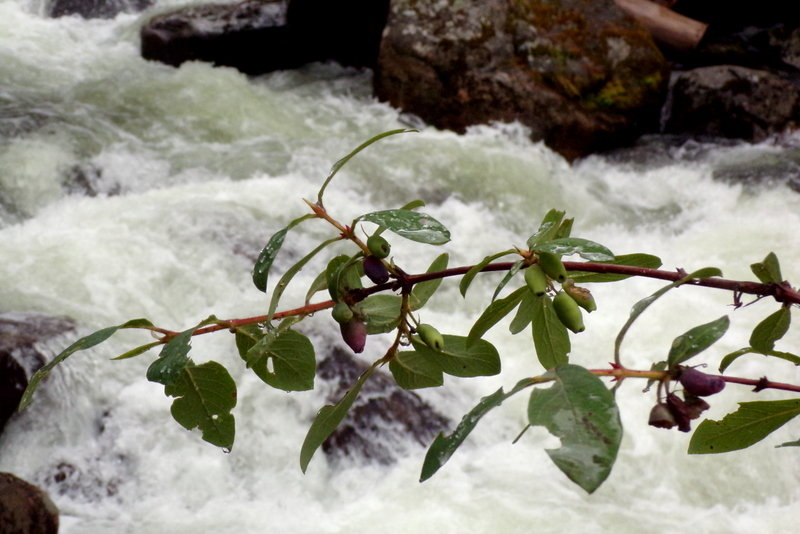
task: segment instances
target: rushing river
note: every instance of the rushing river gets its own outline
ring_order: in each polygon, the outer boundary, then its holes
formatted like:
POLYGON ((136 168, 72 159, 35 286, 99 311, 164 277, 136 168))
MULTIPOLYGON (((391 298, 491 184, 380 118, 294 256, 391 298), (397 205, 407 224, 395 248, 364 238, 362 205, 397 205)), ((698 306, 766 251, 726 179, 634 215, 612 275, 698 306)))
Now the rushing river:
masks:
MULTIPOLYGON (((267 300, 250 283, 251 263, 269 235, 306 210, 301 198, 313 198, 333 162, 376 133, 405 126, 404 116, 371 97, 369 74, 324 64, 250 79, 233 70, 193 62, 176 69, 139 58, 138 29, 147 15, 122 15, 113 20, 47 19, 42 4, 26 0, 0 1, 0 312, 35 311, 73 317, 80 332, 61 340, 60 350, 77 335, 142 316, 165 327, 182 330, 212 313, 225 318, 264 314, 267 300)), ((507 533, 786 533, 796 531, 800 517, 799 450, 773 446, 800 437, 797 425, 784 428, 750 450, 719 456, 687 456, 688 435, 646 426, 653 393, 641 395, 642 383, 627 382, 618 393, 626 433, 614 472, 591 497, 572 484, 552 465, 543 449, 559 445, 541 427, 510 444, 525 423, 525 398, 513 399, 487 416, 448 464, 425 484, 417 483, 424 447, 402 446, 396 463, 386 466, 357 461, 329 463, 320 452, 304 476, 298 466, 299 448, 314 413, 325 401, 323 391, 288 394, 272 390, 242 368, 230 336, 223 333, 194 341, 194 361, 221 360, 239 383, 236 445, 227 455, 172 422, 163 389, 143 378, 153 354, 122 362, 108 361, 148 337, 126 331, 94 350, 76 354, 51 377, 28 410, 11 421, 0 441, 0 471, 11 471, 48 489, 60 509, 64 534, 135 533, 507 533)), ((549 207, 560 207, 576 218, 576 235, 602 242, 617 253, 646 252, 662 256, 665 268, 719 266, 727 277, 752 279, 748 265, 776 250, 788 279, 800 283, 800 195, 785 184, 797 179, 800 136, 760 145, 651 143, 648 147, 612 157, 592 157, 572 166, 512 125, 475 128, 463 136, 428 128, 386 139, 359 155, 335 179, 326 196, 326 207, 343 221, 370 210, 397 207, 418 197, 427 201, 426 211, 451 228, 451 265, 465 265, 525 240, 549 207), (746 186, 735 179, 748 174, 771 178, 762 186, 746 186)), ((660 300, 632 330, 622 349, 626 364, 645 368, 666 355, 673 337, 696 325, 730 313, 732 330, 696 362, 715 363, 722 354, 746 345, 753 325, 777 307, 766 301, 733 312, 728 293, 685 287, 660 300)), ((420 395, 456 421, 482 396, 540 371, 528 335, 510 337, 502 323, 487 335, 503 355, 503 373, 489 379, 448 379, 448 391, 422 391, 420 395)), ((573 338, 573 362, 599 368, 612 358, 613 340, 633 304, 664 282, 631 280, 593 287, 600 309, 587 318, 587 332, 573 338)), ((498 275, 486 275, 462 298, 450 281, 421 313, 445 332, 464 334, 488 300, 498 275)), ((750 357, 733 364, 729 373, 797 382, 800 375, 789 363, 750 357)), ((292 232, 277 266, 284 267, 329 234, 321 223, 309 223, 292 232)), ((423 271, 439 249, 396 240, 393 255, 408 272, 423 271)), ((746 388, 731 386, 712 400, 711 417, 720 418, 741 400, 756 400, 746 388)), ((305 331, 322 347, 338 340, 334 323, 322 313, 308 322, 305 331)), ((298 304, 320 265, 303 272, 284 297, 298 304)), ((776 348, 798 352, 800 337, 795 328, 776 348)), ((379 357, 385 339, 370 338, 365 357, 379 357)), ((789 397, 764 391, 758 399, 789 397)))

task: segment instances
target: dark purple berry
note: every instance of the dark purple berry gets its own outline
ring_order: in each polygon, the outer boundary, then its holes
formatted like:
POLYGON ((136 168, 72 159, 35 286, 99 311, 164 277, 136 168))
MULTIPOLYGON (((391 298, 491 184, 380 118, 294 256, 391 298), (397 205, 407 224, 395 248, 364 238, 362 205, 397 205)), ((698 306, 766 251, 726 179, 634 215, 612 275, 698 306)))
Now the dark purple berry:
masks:
POLYGON ((725 381, 720 377, 706 374, 690 367, 684 367, 679 377, 680 382, 684 388, 689 394, 702 397, 712 395, 721 391, 725 386, 725 381))
POLYGON ((363 352, 365 346, 367 335, 367 331, 365 323, 359 319, 353 319, 348 322, 340 324, 340 328, 342 337, 345 342, 355 353, 359 353, 363 352))
POLYGON ((387 282, 389 278, 389 274, 387 269, 381 260, 374 256, 368 256, 364 258, 363 267, 365 275, 375 284, 381 284, 387 282))
POLYGON ((651 410, 649 420, 649 425, 659 428, 663 428, 670 429, 677 424, 675 419, 667 405, 663 403, 657 403, 651 410))
POLYGON ((691 430, 690 421, 691 420, 687 406, 683 400, 673 393, 667 394, 667 405, 677 424, 680 431, 684 432, 688 432, 691 430))

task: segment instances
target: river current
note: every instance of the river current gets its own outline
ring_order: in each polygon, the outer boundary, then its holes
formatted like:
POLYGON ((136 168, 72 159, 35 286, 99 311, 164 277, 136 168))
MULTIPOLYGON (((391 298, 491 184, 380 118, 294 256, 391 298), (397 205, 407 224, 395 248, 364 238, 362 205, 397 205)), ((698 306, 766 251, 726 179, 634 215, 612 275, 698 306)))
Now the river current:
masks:
MULTIPOLYGON (((251 78, 230 69, 189 62, 178 69, 140 59, 137 29, 152 13, 178 4, 165 2, 143 15, 121 15, 112 20, 48 19, 38 1, 0 0, 0 312, 35 311, 75 318, 79 329, 50 347, 58 351, 79 335, 138 316, 179 331, 212 314, 227 318, 264 314, 268 302, 249 280, 252 261, 271 234, 307 210, 301 199, 312 199, 333 163, 370 136, 414 122, 371 97, 369 73, 324 64, 251 78)), ((593 496, 572 485, 550 462, 544 450, 559 444, 540 427, 511 444, 525 423, 525 398, 514 398, 487 416, 448 464, 429 481, 418 483, 424 447, 399 444, 397 462, 383 466, 357 460, 330 464, 320 452, 303 476, 298 465, 299 445, 326 392, 283 393, 269 388, 243 368, 227 333, 194 341, 194 361, 218 360, 228 367, 238 382, 237 441, 228 455, 172 422, 163 388, 143 378, 153 353, 126 362, 108 360, 147 338, 137 332, 123 332, 96 349, 74 355, 45 384, 29 409, 11 421, 0 441, 0 468, 46 487, 59 507, 64 534, 137 533, 289 534, 358 532, 403 533, 664 533, 678 531, 713 534, 794 532, 800 519, 799 450, 774 446, 798 438, 798 426, 784 428, 749 450, 723 455, 686 456, 688 435, 646 426, 653 393, 642 395, 642 383, 627 382, 618 393, 626 433, 614 471, 593 496)), ((753 279, 748 266, 775 250, 790 281, 800 281, 800 195, 786 184, 797 179, 800 136, 759 144, 652 141, 636 150, 588 158, 572 166, 512 124, 475 127, 463 136, 430 128, 385 139, 357 156, 338 174, 326 195, 326 207, 341 220, 423 198, 427 211, 450 229, 454 239, 442 249, 394 240, 393 256, 409 272, 420 272, 442 250, 450 252, 452 266, 472 264, 490 253, 523 244, 548 209, 558 207, 576 218, 575 235, 602 242, 618 254, 644 252, 660 255, 666 269, 718 266, 728 278, 753 279), (744 185, 741 175, 767 178, 762 185, 744 185)), ((665 357, 675 335, 728 313, 733 325, 723 340, 695 360, 712 364, 722 355, 746 345, 753 325, 777 307, 766 300, 733 312, 728 293, 683 287, 662 299, 635 325, 622 348, 625 364, 644 368, 665 357)), ((503 373, 487 379, 448 379, 446 391, 422 390, 419 395, 456 421, 483 396, 540 371, 528 335, 508 336, 506 321, 487 334, 503 356, 503 373)), ((586 318, 587 332, 573 337, 572 362, 602 368, 612 357, 613 341, 632 304, 659 288, 664 282, 630 280, 592 287, 600 309, 586 318)), ((454 282, 447 282, 421 315, 448 333, 465 334, 490 297, 498 275, 480 277, 463 300, 454 282)), ((800 375, 789 363, 750 357, 733 364, 730 374, 798 382, 800 375)), ((329 234, 323 224, 309 223, 293 230, 275 268, 285 268, 329 234)), ((711 400, 710 417, 719 419, 740 401, 789 397, 731 386, 711 400)), ((339 341, 336 326, 324 313, 304 329, 320 347, 339 341)), ((285 294, 286 303, 300 303, 320 265, 305 270, 285 294)), ((365 358, 380 356, 386 339, 370 338, 365 358)), ((797 352, 800 336, 795 330, 776 348, 797 352)))

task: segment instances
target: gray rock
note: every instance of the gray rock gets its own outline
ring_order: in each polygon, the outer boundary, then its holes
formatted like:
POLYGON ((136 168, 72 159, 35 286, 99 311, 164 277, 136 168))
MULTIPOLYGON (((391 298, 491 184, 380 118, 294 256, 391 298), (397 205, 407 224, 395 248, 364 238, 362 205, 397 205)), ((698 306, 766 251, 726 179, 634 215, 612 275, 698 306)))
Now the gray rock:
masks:
POLYGON ((57 534, 59 526, 58 509, 43 490, 9 473, 0 473, 0 531, 4 534, 57 534))
POLYGON ((437 127, 463 132, 471 124, 518 121, 530 128, 532 140, 541 140, 569 159, 627 143, 655 127, 667 80, 668 65, 647 32, 608 0, 533 0, 526 2, 508 2, 504 0, 443 0, 435 2, 393 0, 381 47, 374 82, 377 97, 437 127))
POLYGON ((672 90, 671 102, 666 112, 665 132, 669 133, 742 139, 752 141, 761 141, 774 134, 796 128, 800 117, 800 87, 770 72, 738 66, 720 65, 694 69, 677 75, 672 90))
POLYGON ((113 18, 117 15, 124 12, 129 13, 134 13, 144 10, 152 4, 152 0, 52 0, 49 9, 50 16, 55 18, 65 16, 78 15, 86 19, 95 18, 113 18))

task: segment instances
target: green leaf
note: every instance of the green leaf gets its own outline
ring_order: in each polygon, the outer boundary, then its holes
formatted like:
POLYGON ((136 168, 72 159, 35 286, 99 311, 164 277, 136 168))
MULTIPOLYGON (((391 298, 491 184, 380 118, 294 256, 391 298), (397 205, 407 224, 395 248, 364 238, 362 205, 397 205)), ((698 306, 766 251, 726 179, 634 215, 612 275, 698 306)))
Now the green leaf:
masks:
POLYGON ((434 361, 443 372, 453 376, 462 377, 489 376, 499 374, 501 367, 500 357, 495 347, 490 343, 484 340, 478 340, 474 343, 468 345, 466 337, 450 335, 443 335, 444 343, 444 348, 441 352, 435 351, 414 337, 411 341, 414 349, 423 357, 434 361))
POLYGON ((287 270, 276 285, 271 298, 267 314, 268 318, 266 322, 270 321, 279 304, 280 299, 291 280, 310 260, 324 248, 333 243, 341 240, 340 236, 325 241, 319 245, 309 253, 287 270))
POLYGON ((140 346, 130 350, 118 356, 110 359, 115 361, 120 360, 132 358, 140 355, 161 344, 161 342, 157 341, 151 343, 140 346))
POLYGON ((776 446, 776 448, 787 447, 796 447, 800 446, 800 440, 796 440, 798 441, 785 442, 781 444, 776 446))
POLYGON ((322 270, 312 282, 307 292, 304 300, 306 305, 308 305, 311 299, 317 292, 322 291, 328 288, 327 272, 322 270))
POLYGON ((357 154, 371 145, 384 138, 401 133, 405 133, 418 132, 418 130, 410 129, 396 129, 380 133, 367 140, 341 159, 334 163, 318 193, 318 198, 317 203, 321 206, 323 203, 323 198, 324 192, 332 179, 341 168, 352 158, 357 154))
POLYGON ((563 219, 554 237, 556 239, 565 238, 570 237, 574 222, 574 218, 563 219))
POLYGON ((509 328, 510 332, 514 335, 524 330, 531 323, 534 313, 534 307, 538 302, 535 295, 529 289, 523 296, 516 313, 510 324, 509 328))
POLYGON ((351 257, 346 255, 338 255, 331 259, 326 268, 325 275, 329 292, 332 299, 338 301, 343 297, 340 294, 341 286, 347 286, 360 287, 360 278, 354 270, 349 268, 355 266, 355 256, 351 257))
POLYGON ((535 250, 549 252, 562 256, 568 256, 574 254, 578 254, 585 259, 592 261, 598 261, 609 262, 614 260, 615 258, 612 252, 604 246, 595 242, 580 238, 559 238, 535 246, 535 250))
POLYGON ((255 286, 262 292, 266 292, 269 270, 283 244, 288 231, 305 220, 316 217, 314 214, 307 214, 292 221, 284 228, 273 234, 259 255, 252 271, 252 279, 255 286))
POLYGON ((791 315, 790 308, 786 307, 781 307, 780 309, 763 320, 756 326, 751 335, 750 340, 750 345, 759 352, 767 352, 774 349, 775 342, 783 337, 788 330, 791 322, 791 315))
POLYGON ((509 270, 497 286, 492 296, 492 301, 494 301, 503 289, 508 283, 519 271, 525 263, 525 260, 518 260, 509 270))
POLYGON ((796 416, 800 414, 800 399, 791 399, 776 401, 762 401, 739 403, 739 409, 735 412, 726 415, 721 421, 705 420, 697 428, 693 434, 689 446, 688 454, 704 454, 728 452, 746 448, 758 442, 796 416))
POLYGON ((533 425, 545 426, 551 434, 561 439, 561 448, 546 451, 558 468, 574 482, 590 494, 603 483, 610 473, 616 458, 623 432, 618 410, 613 396, 600 379, 580 366, 567 364, 554 368, 555 384, 547 389, 537 389, 532 392, 528 408, 529 421, 533 425))
POLYGON ((510 249, 499 253, 487 256, 468 270, 462 278, 459 284, 459 289, 463 297, 464 296, 476 275, 480 272, 490 263, 496 259, 508 255, 516 253, 515 249, 510 249))
POLYGON ((301 470, 305 473, 309 463, 317 450, 322 444, 336 429, 345 417, 357 397, 360 390, 367 379, 375 371, 378 361, 364 372, 336 405, 326 405, 319 410, 306 436, 301 448, 300 459, 301 470))
POLYGON ((379 294, 370 296, 358 304, 361 313, 366 319, 367 332, 369 335, 390 332, 398 326, 400 318, 402 301, 401 297, 394 295, 383 295, 379 294))
POLYGON ((414 211, 394 209, 369 213, 360 217, 361 220, 372 222, 410 240, 428 244, 440 245, 450 241, 450 232, 439 221, 426 214, 414 211))
POLYGON ((165 388, 165 395, 176 397, 171 408, 172 417, 180 424, 187 429, 199 428, 202 433, 202 439, 214 445, 230 450, 233 446, 235 433, 235 421, 231 411, 235 406, 237 401, 236 385, 226 369, 217 362, 212 361, 199 365, 188 365, 182 368, 178 378, 165 388))
POLYGON ((693 272, 682 278, 668 285, 663 287, 651 295, 635 303, 631 310, 629 318, 620 330, 615 340, 614 355, 614 360, 617 365, 621 365, 620 354, 621 344, 627 332, 635 321, 646 309, 670 290, 695 279, 705 278, 722 275, 721 271, 717 268, 713 267, 706 267, 693 272))
MULTIPOLYGON (((426 304, 429 299, 438 289, 443 279, 440 278, 435 279, 419 283, 414 286, 409 297, 409 306, 412 311, 420 309, 426 304)), ((426 272, 429 273, 445 270, 448 264, 449 256, 446 252, 436 258, 431 264, 426 272)))
POLYGON ((530 293, 526 285, 519 288, 504 298, 495 301, 490 304, 476 321, 472 327, 467 337, 467 346, 471 345, 480 338, 492 327, 515 308, 516 308, 526 293, 530 293))
POLYGON ((774 252, 770 252, 761 263, 755 263, 751 265, 752 272, 758 277, 761 282, 766 284, 773 283, 781 283, 783 279, 778 259, 774 252))
POLYGON ((693 328, 674 339, 667 360, 669 368, 680 364, 703 351, 709 347, 724 335, 729 326, 730 322, 727 316, 723 316, 716 320, 693 328))
POLYGON ((443 373, 441 369, 434 360, 416 351, 404 351, 396 353, 394 358, 389 363, 389 368, 395 380, 399 386, 405 389, 417 389, 431 387, 437 387, 443 385, 443 373))
POLYGON ((551 298, 547 295, 539 297, 532 295, 533 299, 532 332, 535 350, 539 361, 545 369, 550 369, 567 363, 571 346, 567 329, 559 319, 554 309, 551 298))
POLYGON ((510 391, 506 393, 501 388, 491 395, 482 398, 478 404, 468 413, 464 416, 459 424, 452 433, 446 436, 440 432, 429 448, 424 461, 419 482, 424 482, 436 473, 449 459, 457 449, 461 445, 484 415, 513 395, 534 384, 530 379, 523 379, 510 391))
POLYGON ((287 391, 303 391, 313 389, 316 366, 314 347, 308 338, 299 332, 292 330, 287 330, 272 338, 268 343, 262 343, 266 336, 247 351, 246 358, 256 375, 269 385, 275 388, 287 391))
POLYGON ((129 328, 145 328, 149 326, 153 326, 149 320, 141 318, 132 320, 117 326, 107 327, 81 338, 73 343, 55 357, 31 376, 28 385, 21 398, 19 403, 18 410, 20 411, 26 408, 32 400, 32 396, 42 380, 58 365, 74 353, 83 350, 93 347, 103 342, 109 338, 120 329, 129 328))
POLYGON ((158 359, 152 362, 147 371, 146 376, 149 381, 169 385, 175 383, 181 376, 183 369, 189 364, 190 360, 188 356, 192 335, 196 327, 185 331, 172 338, 163 348, 160 353, 158 359))
POLYGON ((536 233, 529 237, 526 244, 531 251, 540 243, 546 242, 557 237, 558 232, 561 223, 564 216, 565 212, 554 209, 551 209, 544 217, 536 233))
MULTIPOLYGON (((661 260, 656 256, 645 254, 630 254, 626 255, 617 255, 613 261, 601 262, 603 264, 628 266, 655 269, 659 268, 662 264, 661 260)), ((574 283, 592 283, 615 282, 628 278, 632 275, 610 274, 573 271, 568 271, 568 277, 573 279, 574 283)))
POLYGON ((751 347, 746 347, 728 354, 722 358, 719 368, 719 372, 722 373, 737 359, 741 356, 752 353, 767 356, 779 358, 794 364, 795 365, 800 365, 800 356, 785 352, 771 350, 769 351, 759 351, 751 347))

